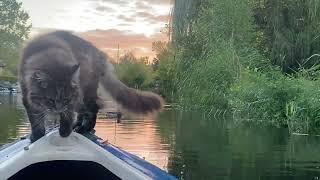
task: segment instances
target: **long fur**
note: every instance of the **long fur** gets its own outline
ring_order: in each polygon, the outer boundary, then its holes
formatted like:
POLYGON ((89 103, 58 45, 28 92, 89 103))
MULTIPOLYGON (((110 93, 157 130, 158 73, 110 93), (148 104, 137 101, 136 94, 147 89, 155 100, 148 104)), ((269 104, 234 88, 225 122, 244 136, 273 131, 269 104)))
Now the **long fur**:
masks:
POLYGON ((122 105, 123 107, 136 113, 149 113, 155 111, 157 111, 161 109, 163 105, 163 101, 161 97, 153 93, 144 91, 141 91, 131 88, 128 87, 116 78, 115 78, 114 74, 109 73, 111 72, 107 72, 101 77, 100 81, 104 88, 105 89, 109 92, 114 100, 122 105))
MULTIPOLYGON (((99 99, 97 93, 98 85, 101 84, 104 89, 108 92, 114 100, 128 110, 135 113, 142 113, 142 114, 155 112, 161 110, 163 106, 163 99, 159 96, 151 92, 141 91, 128 87, 119 80, 113 72, 113 65, 108 61, 108 57, 89 42, 66 31, 55 31, 38 37, 29 42, 24 49, 21 59, 19 78, 23 97, 23 102, 28 114, 30 122, 34 125, 37 118, 32 115, 44 108, 49 108, 43 101, 48 101, 45 94, 54 89, 58 91, 51 91, 51 96, 56 96, 63 100, 64 93, 71 94, 77 94, 77 99, 73 98, 72 103, 67 110, 69 113, 62 112, 61 116, 64 125, 69 127, 72 120, 72 112, 77 111, 80 115, 77 120, 80 131, 89 131, 93 129, 95 125, 95 120, 99 107, 97 103, 99 99), (36 96, 40 94, 43 98, 35 98, 34 92, 36 92, 36 96), (43 88, 43 93, 40 86, 46 86, 48 83, 48 88, 43 88), (75 84, 77 89, 72 88, 71 84, 75 84), (46 76, 51 77, 49 82, 46 76), (60 80, 64 86, 59 85, 60 80), (39 80, 44 82, 39 84, 39 80), (67 114, 69 116, 63 117, 67 114)), ((33 133, 39 132, 35 139, 39 138, 43 133, 43 127, 36 127, 32 129, 33 133)), ((60 132, 66 137, 70 132, 60 132)), ((54 107, 59 105, 51 103, 54 107)), ((65 127, 59 129, 70 129, 65 127)))

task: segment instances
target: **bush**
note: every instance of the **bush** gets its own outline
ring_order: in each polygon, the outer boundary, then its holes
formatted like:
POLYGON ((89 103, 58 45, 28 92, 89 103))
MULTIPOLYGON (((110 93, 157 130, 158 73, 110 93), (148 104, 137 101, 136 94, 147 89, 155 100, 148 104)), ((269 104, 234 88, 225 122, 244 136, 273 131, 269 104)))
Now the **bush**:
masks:
POLYGON ((287 126, 291 132, 315 132, 320 130, 320 108, 319 51, 320 47, 318 41, 319 28, 315 28, 319 25, 319 2, 314 0, 307 1, 271 0, 260 1, 256 0, 176 0, 173 17, 173 43, 176 55, 174 64, 176 72, 173 77, 177 77, 176 90, 177 100, 187 109, 205 110, 209 115, 219 109, 232 111, 234 115, 234 120, 238 122, 250 122, 267 125, 287 126))
POLYGON ((205 5, 201 6, 198 14, 190 25, 190 30, 185 36, 183 40, 179 39, 177 59, 177 67, 178 87, 177 92, 180 104, 189 109, 203 109, 209 112, 218 109, 227 109, 228 105, 227 94, 230 87, 236 79, 240 78, 239 74, 242 64, 250 67, 253 63, 252 59, 257 58, 253 55, 253 50, 250 46, 251 39, 254 37, 252 31, 252 23, 253 19, 248 2, 239 0, 217 0, 214 2, 208 1, 205 5))
POLYGON ((282 75, 280 71, 275 70, 266 74, 247 70, 242 73, 242 78, 232 86, 229 96, 229 102, 234 114, 234 120, 236 121, 257 123, 263 125, 287 126, 291 132, 304 132, 302 133, 315 132, 320 126, 320 86, 319 81, 312 81, 302 77, 295 78, 282 75))
POLYGON ((156 57, 153 62, 153 65, 155 73, 155 78, 154 87, 155 91, 161 95, 166 99, 166 102, 172 102, 176 101, 176 87, 177 73, 175 57, 175 50, 171 45, 170 43, 160 42, 154 42, 153 44, 153 48, 157 53, 156 57))
POLYGON ((199 60, 190 60, 195 62, 190 68, 181 73, 180 72, 178 87, 179 98, 179 102, 185 107, 189 109, 203 109, 209 111, 213 109, 225 109, 229 106, 226 97, 226 93, 233 82, 237 76, 238 71, 236 66, 239 65, 234 61, 237 61, 234 55, 234 52, 228 48, 220 47, 222 48, 216 49, 216 53, 213 53, 205 59, 199 60))
POLYGON ((116 73, 120 80, 126 84, 127 86, 139 89, 146 89, 150 88, 152 83, 153 83, 154 76, 153 72, 152 67, 146 64, 145 65, 146 58, 142 58, 138 59, 136 58, 131 54, 126 54, 126 55, 120 58, 120 63, 115 65, 115 69, 116 73))

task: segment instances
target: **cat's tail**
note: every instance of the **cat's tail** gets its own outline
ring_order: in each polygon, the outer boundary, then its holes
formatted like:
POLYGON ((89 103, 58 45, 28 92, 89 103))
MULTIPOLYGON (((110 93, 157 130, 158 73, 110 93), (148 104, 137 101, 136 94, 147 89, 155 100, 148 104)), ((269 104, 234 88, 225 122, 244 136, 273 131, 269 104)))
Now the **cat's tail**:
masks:
POLYGON ((124 108, 132 112, 137 113, 143 113, 141 114, 151 113, 156 111, 160 111, 163 107, 164 102, 162 98, 154 93, 145 91, 141 91, 131 88, 128 87, 124 84, 114 75, 113 71, 109 69, 105 71, 104 75, 100 78, 100 83, 105 90, 110 94, 112 98, 124 108))

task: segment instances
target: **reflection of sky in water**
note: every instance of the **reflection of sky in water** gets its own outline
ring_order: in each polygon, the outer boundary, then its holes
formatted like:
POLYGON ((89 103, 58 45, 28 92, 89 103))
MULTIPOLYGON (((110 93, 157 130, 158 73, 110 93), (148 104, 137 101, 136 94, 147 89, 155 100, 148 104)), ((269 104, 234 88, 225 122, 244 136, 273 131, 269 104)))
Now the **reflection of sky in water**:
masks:
POLYGON ((98 120, 96 127, 96 134, 100 137, 106 140, 110 143, 115 145, 136 155, 147 160, 152 163, 163 169, 167 170, 168 158, 168 144, 161 144, 160 135, 156 132, 157 127, 153 119, 141 119, 139 120, 124 120, 119 124, 112 120, 98 120))
MULTIPOLYGON (((134 118, 132 116, 130 121, 125 119, 120 123, 118 123, 114 120, 102 118, 97 120, 96 128, 96 135, 119 147, 140 157, 145 159, 155 165, 165 170, 167 169, 168 159, 168 145, 161 143, 159 134, 157 134, 157 127, 154 118, 149 117, 148 119, 139 118, 132 120, 134 118)), ((12 141, 19 137, 25 136, 30 133, 30 126, 27 120, 26 115, 19 97, 15 96, 10 98, 5 95, 0 96, 0 102, 2 102, 2 106, 6 106, 6 108, 10 109, 15 113, 10 113, 11 118, 17 118, 18 120, 15 124, 9 125, 7 136, 8 136, 7 140, 12 141)), ((104 117, 104 114, 100 113, 100 117, 104 117)), ((52 123, 48 123, 50 127, 52 123)), ((0 106, 0 112, 1 110, 1 104, 0 106)))
MULTIPOLYGON (((246 180, 266 179, 273 180, 310 179, 319 179, 320 175, 320 137, 306 136, 289 136, 287 129, 259 127, 245 127, 245 126, 229 128, 222 119, 205 119, 200 115, 194 112, 190 113, 174 111, 165 111, 156 118, 131 116, 125 114, 122 121, 119 125, 113 120, 109 120, 105 119, 105 115, 101 113, 97 122, 96 129, 96 134, 105 140, 125 150, 145 159, 155 165, 182 179, 223 179, 246 180)), ((11 141, 18 136, 22 136, 30 132, 29 125, 25 117, 25 113, 19 104, 19 100, 15 99, 9 99, 0 95, 0 102, 4 102, 0 107, 0 144, 11 141)))

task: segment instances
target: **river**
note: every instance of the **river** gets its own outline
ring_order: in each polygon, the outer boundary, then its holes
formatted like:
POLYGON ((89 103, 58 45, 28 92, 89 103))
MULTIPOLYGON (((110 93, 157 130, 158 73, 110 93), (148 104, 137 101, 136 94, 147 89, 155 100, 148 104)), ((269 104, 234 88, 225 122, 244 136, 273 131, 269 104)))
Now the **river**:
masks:
MULTIPOLYGON (((230 126, 227 120, 223 119, 210 119, 202 117, 200 113, 190 112, 183 112, 175 110, 166 110, 155 117, 147 117, 125 116, 121 123, 117 123, 113 120, 102 118, 98 119, 96 127, 97 135, 115 145, 127 151, 144 158, 150 162, 181 179, 214 179, 221 179, 226 180, 230 179, 239 180, 271 180, 300 179, 317 180, 320 176, 320 137, 300 136, 290 136, 286 129, 260 127, 230 126)), ((28 134, 30 131, 29 125, 19 97, 0 94, 0 144, 2 144, 13 141, 18 137, 28 134)), ((104 117, 102 112, 99 117, 104 117)))

